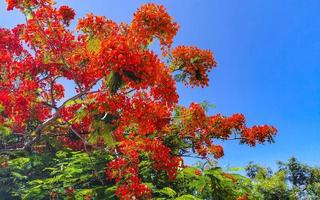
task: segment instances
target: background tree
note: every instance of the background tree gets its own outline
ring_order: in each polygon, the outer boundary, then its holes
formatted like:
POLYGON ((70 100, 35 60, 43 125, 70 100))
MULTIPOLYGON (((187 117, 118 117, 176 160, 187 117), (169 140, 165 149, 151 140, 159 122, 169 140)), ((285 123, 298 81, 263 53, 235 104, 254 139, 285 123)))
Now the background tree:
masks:
POLYGON ((263 167, 256 164, 250 163, 246 168, 247 174, 253 182, 254 187, 257 193, 261 193, 264 200, 265 199, 288 199, 292 200, 303 199, 320 199, 319 186, 320 181, 319 176, 319 167, 312 167, 299 162, 296 158, 292 157, 286 162, 278 162, 279 169, 274 173, 269 169, 263 167))

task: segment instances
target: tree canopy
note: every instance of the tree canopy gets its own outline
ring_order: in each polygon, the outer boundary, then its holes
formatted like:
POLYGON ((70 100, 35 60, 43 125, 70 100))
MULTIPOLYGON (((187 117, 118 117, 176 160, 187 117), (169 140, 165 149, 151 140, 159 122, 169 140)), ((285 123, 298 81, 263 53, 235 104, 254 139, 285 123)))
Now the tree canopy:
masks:
POLYGON ((186 87, 206 87, 209 83, 209 73, 217 64, 212 52, 193 46, 173 46, 173 42, 179 26, 167 12, 164 6, 151 3, 142 5, 133 15, 132 23, 117 23, 103 16, 89 14, 78 20, 75 31, 69 28, 75 17, 75 11, 66 5, 58 7, 52 0, 6 0, 8 10, 17 9, 26 16, 26 22, 11 29, 0 28, 0 142, 2 185, 1 194, 14 198, 31 199, 148 199, 152 198, 203 199, 222 199, 249 198, 249 191, 241 186, 248 180, 238 176, 233 176, 212 165, 202 171, 183 165, 183 158, 187 156, 202 158, 210 163, 224 155, 222 147, 215 141, 237 139, 242 144, 254 146, 258 143, 272 142, 277 130, 272 126, 266 125, 247 127, 244 115, 240 114, 225 116, 218 114, 210 116, 206 114, 207 103, 192 103, 187 107, 178 104, 179 96, 176 89, 176 82, 183 82, 186 87), (74 95, 67 98, 63 79, 74 82, 74 95), (159 40, 161 55, 150 49, 153 40, 159 40))

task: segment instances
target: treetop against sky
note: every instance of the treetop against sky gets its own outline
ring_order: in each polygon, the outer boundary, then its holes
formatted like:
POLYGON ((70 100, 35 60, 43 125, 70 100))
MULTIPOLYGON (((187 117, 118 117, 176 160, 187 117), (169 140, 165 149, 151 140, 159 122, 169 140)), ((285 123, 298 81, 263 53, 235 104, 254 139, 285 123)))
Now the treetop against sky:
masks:
MULTIPOLYGON (((315 164, 320 158, 309 152, 317 152, 319 148, 316 142, 319 138, 319 114, 318 110, 319 104, 319 87, 317 75, 319 71, 319 62, 317 58, 319 54, 318 41, 319 29, 318 2, 278 1, 261 2, 251 1, 241 5, 236 1, 219 2, 215 1, 191 2, 177 1, 173 2, 163 1, 157 3, 163 3, 181 27, 179 31, 173 46, 183 43, 194 44, 204 48, 214 50, 218 66, 209 76, 212 84, 203 90, 186 88, 178 83, 178 89, 181 104, 188 106, 191 101, 199 102, 207 100, 217 105, 216 109, 210 109, 209 113, 219 112, 229 115, 236 111, 244 113, 248 119, 248 123, 262 123, 266 122, 276 125, 280 132, 275 144, 256 147, 254 150, 246 147, 228 143, 224 144, 226 154, 221 163, 231 163, 235 165, 244 165, 250 160, 255 160, 265 164, 281 159, 296 155, 304 161, 315 164), (189 16, 185 13, 194 13, 189 16), (309 137, 300 137, 304 135, 309 137)), ((74 8, 77 12, 77 16, 82 16, 86 13, 91 12, 106 16, 118 22, 122 21, 131 22, 132 14, 144 1, 128 2, 98 1, 94 4, 86 0, 81 3, 70 1, 58 1, 58 5, 67 4, 74 8)), ((16 11, 9 13, 5 11, 6 4, 1 2, 1 23, 7 27, 13 27, 16 23, 23 23, 24 17, 16 11)))
POLYGON ((218 159, 224 155, 223 147, 215 141, 239 140, 241 144, 246 144, 253 147, 266 142, 272 143, 277 130, 274 126, 265 125, 248 127, 243 114, 234 114, 229 117, 218 114, 206 115, 206 104, 191 103, 187 108, 178 104, 179 96, 176 89, 176 82, 181 82, 187 87, 205 87, 209 85, 208 73, 217 65, 213 53, 209 50, 204 50, 194 46, 172 45, 180 25, 168 14, 165 6, 151 3, 144 4, 134 13, 131 23, 117 23, 108 18, 90 13, 79 19, 73 32, 69 27, 76 14, 73 8, 66 5, 58 6, 51 0, 7 0, 7 10, 19 10, 25 17, 25 21, 11 29, 0 28, 1 73, 0 92, 2 145, 1 150, 5 156, 9 152, 22 151, 29 153, 55 153, 57 149, 66 147, 87 153, 101 151, 114 158, 105 164, 107 179, 116 182, 116 195, 121 199, 130 199, 134 197, 141 199, 151 199, 152 189, 144 182, 149 178, 142 176, 141 164, 150 161, 149 170, 159 173, 169 180, 176 180, 178 169, 183 167, 183 157, 200 157, 204 159, 218 159), (70 98, 65 98, 65 85, 59 82, 60 78, 74 82, 75 93, 70 98), (160 56, 149 48, 154 39, 158 39, 161 52, 160 56))

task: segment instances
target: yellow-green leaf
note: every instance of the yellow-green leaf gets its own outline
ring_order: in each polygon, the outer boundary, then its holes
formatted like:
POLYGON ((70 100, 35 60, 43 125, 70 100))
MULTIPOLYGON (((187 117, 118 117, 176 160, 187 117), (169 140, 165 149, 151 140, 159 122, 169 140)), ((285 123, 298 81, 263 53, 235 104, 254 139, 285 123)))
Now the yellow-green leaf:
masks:
POLYGON ((87 47, 89 52, 96 53, 98 53, 100 50, 101 46, 101 42, 99 38, 94 37, 88 40, 88 42, 87 47))

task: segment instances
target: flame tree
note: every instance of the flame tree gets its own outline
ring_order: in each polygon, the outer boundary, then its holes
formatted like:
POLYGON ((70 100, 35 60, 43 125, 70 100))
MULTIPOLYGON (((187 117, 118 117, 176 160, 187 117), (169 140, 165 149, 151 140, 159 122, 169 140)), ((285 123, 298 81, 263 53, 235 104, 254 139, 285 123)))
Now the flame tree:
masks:
POLYGON ((79 19, 75 31, 68 28, 75 15, 74 10, 67 6, 56 7, 52 0, 6 0, 8 10, 19 9, 26 17, 26 21, 12 29, 0 28, 0 119, 1 137, 8 138, 1 143, 0 150, 3 155, 13 152, 45 152, 53 148, 70 148, 74 150, 88 152, 100 151, 113 158, 105 164, 106 179, 115 183, 117 196, 121 199, 148 199, 153 197, 150 187, 143 183, 140 164, 148 159, 151 180, 161 174, 166 181, 175 180, 179 169, 183 167, 183 156, 192 156, 210 159, 212 155, 216 160, 224 155, 222 146, 215 144, 217 140, 237 139, 242 143, 254 146, 258 143, 273 142, 273 137, 277 132, 275 128, 268 125, 247 127, 245 117, 241 114, 226 116, 218 114, 208 117, 202 104, 193 103, 188 107, 178 105, 179 96, 176 90, 176 82, 183 82, 186 87, 206 87, 209 82, 208 74, 217 64, 211 51, 192 46, 180 46, 172 47, 173 41, 179 27, 163 6, 150 3, 141 6, 134 14, 131 23, 117 23, 104 17, 91 14, 79 19), (65 82, 60 80, 74 81, 75 89, 74 96, 65 98, 65 82), (154 39, 159 41, 162 55, 158 55, 149 48, 154 39))

